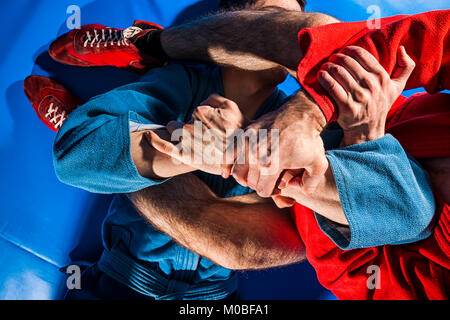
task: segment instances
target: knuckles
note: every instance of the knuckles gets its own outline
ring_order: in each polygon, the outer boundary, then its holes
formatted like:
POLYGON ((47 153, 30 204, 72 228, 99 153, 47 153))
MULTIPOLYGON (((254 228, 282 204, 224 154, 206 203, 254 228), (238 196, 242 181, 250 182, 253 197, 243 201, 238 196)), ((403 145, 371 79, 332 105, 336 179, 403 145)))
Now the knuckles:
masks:
POLYGON ((344 67, 341 66, 335 63, 331 62, 328 62, 324 64, 324 66, 325 70, 329 72, 331 74, 336 75, 340 75, 344 74, 344 67))
POLYGON ((341 65, 341 66, 351 68, 353 60, 351 57, 345 54, 341 53, 336 53, 331 57, 329 61, 341 65))
POLYGON ((349 46, 345 48, 340 52, 346 55, 357 57, 361 59, 362 58, 369 53, 370 54, 368 51, 358 46, 349 46))

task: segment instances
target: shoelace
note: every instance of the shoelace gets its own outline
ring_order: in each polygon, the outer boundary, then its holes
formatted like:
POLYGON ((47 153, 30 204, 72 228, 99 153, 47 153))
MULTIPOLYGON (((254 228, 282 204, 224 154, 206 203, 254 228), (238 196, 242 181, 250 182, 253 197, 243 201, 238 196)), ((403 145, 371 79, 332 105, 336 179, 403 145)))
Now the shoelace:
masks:
POLYGON ((59 112, 58 113, 59 107, 57 106, 54 108, 54 103, 51 103, 49 108, 45 117, 49 119, 50 123, 54 124, 56 129, 60 128, 64 122, 66 120, 67 116, 65 111, 59 112))
POLYGON ((140 28, 135 26, 133 26, 126 28, 123 32, 123 37, 128 40, 132 38, 136 35, 143 31, 144 30, 140 28))
POLYGON ((118 30, 114 30, 109 28, 107 29, 95 29, 93 34, 89 31, 86 32, 86 35, 84 45, 85 49, 89 44, 91 48, 95 45, 98 49, 103 42, 105 48, 109 45, 113 46, 116 45, 120 47, 121 45, 125 46, 129 46, 130 44, 126 38, 124 38, 122 31, 118 30))

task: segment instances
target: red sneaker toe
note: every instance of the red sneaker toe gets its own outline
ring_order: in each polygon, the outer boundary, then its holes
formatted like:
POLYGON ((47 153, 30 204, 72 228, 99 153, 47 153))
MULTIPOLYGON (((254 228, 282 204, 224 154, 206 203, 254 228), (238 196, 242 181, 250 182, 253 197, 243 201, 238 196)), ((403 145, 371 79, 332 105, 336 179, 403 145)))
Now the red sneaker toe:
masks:
POLYGON ((63 86, 56 82, 46 77, 33 75, 28 77, 24 81, 24 90, 26 95, 38 116, 41 121, 51 129, 57 132, 69 114, 80 105, 79 100, 63 86))
POLYGON ((48 51, 50 56, 56 61, 60 63, 68 65, 81 66, 86 67, 93 66, 93 64, 82 60, 76 57, 72 52, 74 48, 74 42, 75 36, 78 30, 75 30, 63 35, 56 39, 50 46, 48 51))

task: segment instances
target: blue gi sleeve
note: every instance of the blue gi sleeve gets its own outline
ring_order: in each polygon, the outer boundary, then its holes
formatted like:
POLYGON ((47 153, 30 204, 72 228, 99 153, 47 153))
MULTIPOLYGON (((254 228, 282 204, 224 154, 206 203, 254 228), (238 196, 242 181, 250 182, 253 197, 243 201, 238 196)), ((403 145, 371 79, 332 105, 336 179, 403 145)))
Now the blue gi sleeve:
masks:
POLYGON ((435 201, 431 187, 425 172, 416 161, 405 152, 398 141, 389 134, 384 137, 373 141, 344 148, 327 151, 327 156, 333 171, 344 213, 349 223, 349 228, 344 227, 316 214, 316 218, 321 229, 342 249, 349 249, 416 242, 429 236, 432 230, 431 226, 435 211, 435 201))
POLYGON ((54 144, 53 153, 54 166, 57 177, 64 183, 96 193, 124 193, 133 192, 161 182, 148 179, 140 176, 131 157, 130 142, 130 121, 137 123, 166 125, 171 120, 183 120, 186 116, 192 101, 192 76, 187 68, 178 64, 173 64, 166 67, 150 71, 145 77, 145 81, 121 87, 94 98, 78 108, 69 116, 58 133, 54 144))

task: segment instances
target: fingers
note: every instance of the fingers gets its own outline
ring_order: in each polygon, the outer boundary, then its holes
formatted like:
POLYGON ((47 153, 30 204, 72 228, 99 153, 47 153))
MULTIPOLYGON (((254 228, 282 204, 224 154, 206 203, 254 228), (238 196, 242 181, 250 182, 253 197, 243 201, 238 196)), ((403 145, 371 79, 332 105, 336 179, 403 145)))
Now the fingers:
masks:
MULTIPOLYGON (((223 162, 220 167, 221 167, 221 175, 224 179, 228 179, 231 175, 233 171, 233 168, 235 164, 237 157, 239 157, 241 150, 244 147, 240 145, 236 145, 233 143, 227 145, 225 149, 224 157, 223 158, 223 162)), ((237 182, 240 183, 240 181, 237 182)), ((246 179, 246 174, 245 177, 246 179)))
POLYGON ((208 98, 201 103, 201 105, 208 105, 214 108, 218 108, 224 106, 226 101, 229 100, 217 94, 211 94, 208 98))
POLYGON ((203 126, 204 126, 208 129, 216 129, 218 130, 222 128, 218 127, 217 121, 214 108, 213 108, 209 106, 200 106, 198 107, 197 107, 192 116, 193 120, 196 121, 200 121, 202 125, 203 126))
POLYGON ((272 198, 277 207, 281 209, 291 207, 295 205, 296 201, 293 199, 279 195, 275 195, 277 196, 273 196, 272 198))
POLYGON ((280 181, 278 187, 281 190, 287 188, 292 179, 301 175, 303 171, 303 169, 298 169, 300 170, 286 170, 281 176, 280 181))
MULTIPOLYGON (((221 164, 221 174, 222 178, 227 179, 231 176, 231 172, 232 172, 233 165, 227 164, 221 164)), ((240 182, 238 181, 237 181, 238 183, 240 182)))
POLYGON ((238 108, 237 104, 231 100, 221 96, 217 94, 212 94, 206 100, 201 103, 201 105, 205 105, 210 106, 214 108, 225 108, 234 109, 238 108))
MULTIPOLYGON (((261 151, 260 148, 263 147, 264 143, 261 144, 261 140, 256 143, 257 140, 248 139, 250 140, 246 141, 246 160, 249 165, 248 166, 247 183, 250 188, 257 191, 258 185, 260 179, 261 173, 260 161, 259 156, 261 151)), ((252 134, 255 134, 255 138, 257 134, 252 132, 252 134)))
POLYGON ((232 174, 235 180, 241 185, 245 187, 248 187, 247 179, 249 167, 248 164, 241 164, 239 165, 234 165, 232 169, 232 174))
POLYGON ((227 130, 236 130, 246 126, 249 122, 243 114, 236 103, 230 100, 213 93, 206 101, 202 102, 202 106, 198 107, 193 113, 193 117, 198 119, 206 123, 208 127, 217 128, 225 132, 227 130))
POLYGON ((327 71, 321 70, 318 75, 318 79, 321 86, 325 89, 335 102, 335 103, 339 105, 342 103, 346 103, 344 102, 348 100, 348 95, 344 88, 343 89, 342 85, 337 82, 327 71))
POLYGON ((343 67, 350 73, 357 83, 360 83, 365 77, 368 73, 368 71, 362 67, 362 65, 356 60, 352 57, 342 53, 339 53, 332 55, 329 60, 329 62, 339 65, 343 67))
POLYGON ((175 143, 168 142, 162 139, 155 139, 155 133, 151 132, 146 133, 146 137, 154 148, 158 151, 162 153, 166 154, 173 158, 186 164, 192 164, 193 158, 195 156, 192 152, 195 134, 195 129, 193 124, 187 124, 180 122, 174 121, 168 122, 167 129, 172 139, 175 143))
POLYGON ((329 62, 325 63, 318 75, 319 82, 322 86, 334 100, 337 105, 341 108, 355 106, 352 102, 358 102, 367 103, 370 98, 370 94, 378 93, 381 83, 386 83, 389 78, 388 74, 372 54, 366 50, 362 48, 354 46, 345 47, 340 53, 335 54, 329 58, 329 62))
POLYGON ((320 160, 317 160, 313 165, 308 168, 306 168, 301 176, 297 176, 292 179, 287 186, 292 187, 300 188, 302 192, 306 195, 310 195, 314 193, 319 185, 322 181, 329 166, 329 164, 325 156, 321 156, 320 160))
POLYGON ((368 51, 360 47, 356 46, 349 46, 341 50, 342 55, 343 54, 351 57, 355 60, 367 71, 371 73, 382 74, 387 73, 375 57, 368 51))
POLYGON ((223 164, 221 165, 222 173, 222 177, 226 179, 231 175, 235 178, 237 182, 243 186, 248 187, 247 179, 249 167, 248 166, 250 162, 249 160, 250 152, 249 153, 250 144, 245 134, 243 135, 239 134, 226 137, 227 141, 226 149, 224 155, 223 164))
POLYGON ((280 184, 279 182, 278 188, 281 190, 286 188, 291 180, 295 177, 294 173, 290 170, 286 170, 282 175, 280 179, 280 184))
POLYGON ((359 87, 355 79, 349 71, 350 67, 345 64, 342 65, 336 64, 332 62, 327 62, 322 68, 331 75, 346 91, 350 93, 354 91, 354 89, 359 87))
POLYGON ((276 173, 278 174, 272 175, 265 175, 261 174, 257 185, 256 188, 253 188, 257 193, 260 197, 266 198, 271 197, 275 193, 274 191, 280 176, 281 172, 276 173))
POLYGON ((403 91, 410 76, 414 70, 416 65, 413 59, 408 55, 404 46, 400 46, 397 57, 397 67, 394 71, 391 78, 394 83, 396 83, 399 88, 400 93, 403 91))
POLYGON ((248 178, 249 166, 249 145, 248 141, 244 141, 244 143, 240 146, 238 146, 236 159, 231 171, 233 176, 238 183, 245 187, 248 187, 248 181, 247 183, 248 178))
POLYGON ((150 130, 146 132, 145 133, 145 137, 150 145, 158 151, 169 156, 174 157, 179 160, 180 160, 179 155, 178 148, 177 150, 176 146, 169 142, 160 138, 157 134, 150 130))
POLYGON ((260 170, 259 166, 255 165, 250 165, 248 166, 247 181, 247 186, 256 191, 257 191, 258 185, 259 180, 260 182, 260 170))
POLYGON ((274 195, 274 191, 281 173, 278 169, 273 167, 273 155, 269 149, 270 141, 267 140, 267 137, 263 137, 259 136, 257 140, 249 139, 248 158, 249 167, 247 181, 248 186, 257 192, 260 197, 269 197, 274 195))

